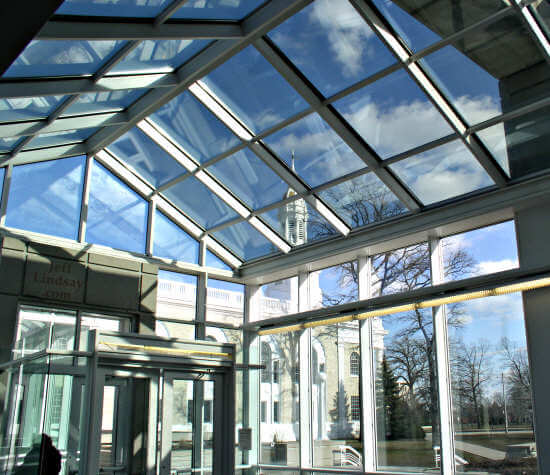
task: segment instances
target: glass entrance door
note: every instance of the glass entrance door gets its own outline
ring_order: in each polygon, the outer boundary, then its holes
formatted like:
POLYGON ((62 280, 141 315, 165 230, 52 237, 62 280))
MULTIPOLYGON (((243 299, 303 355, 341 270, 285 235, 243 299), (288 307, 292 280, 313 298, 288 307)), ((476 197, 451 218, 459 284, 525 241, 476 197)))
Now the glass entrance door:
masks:
POLYGON ((163 398, 163 427, 160 471, 160 475, 191 474, 209 475, 213 473, 214 452, 218 448, 214 435, 220 426, 217 417, 224 398, 220 397, 222 377, 218 375, 194 374, 181 374, 167 373, 165 376, 163 398))

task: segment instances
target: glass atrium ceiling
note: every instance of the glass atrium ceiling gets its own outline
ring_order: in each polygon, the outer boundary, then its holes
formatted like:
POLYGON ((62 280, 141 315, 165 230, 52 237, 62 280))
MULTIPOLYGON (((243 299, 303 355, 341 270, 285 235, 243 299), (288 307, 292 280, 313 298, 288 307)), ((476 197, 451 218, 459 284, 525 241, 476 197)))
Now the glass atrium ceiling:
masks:
POLYGON ((549 132, 547 115, 550 99, 548 2, 523 3, 515 0, 186 0, 65 0, 0 78, 0 168, 4 183, 1 224, 180 261, 205 264, 219 258, 232 267, 324 240, 338 239, 391 220, 511 185, 550 168, 539 146, 549 132), (55 208, 69 199, 55 199, 61 193, 77 193, 65 211, 55 208), (34 181, 39 188, 25 192, 24 182, 34 181), (47 211, 30 213, 31 200, 47 211), (33 222, 50 215, 50 226, 33 222))

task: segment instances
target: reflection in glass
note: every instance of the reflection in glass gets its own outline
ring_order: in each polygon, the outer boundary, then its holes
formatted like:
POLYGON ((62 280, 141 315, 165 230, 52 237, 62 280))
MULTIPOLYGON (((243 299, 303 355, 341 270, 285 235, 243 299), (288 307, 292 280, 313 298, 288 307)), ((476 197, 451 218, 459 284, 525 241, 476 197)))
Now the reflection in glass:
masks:
POLYGON ((397 175, 418 197, 425 204, 430 204, 484 188, 493 185, 494 183, 475 158, 468 150, 461 141, 454 141, 398 162, 389 166, 397 175))
POLYGON ((148 0, 145 2, 142 0, 111 0, 107 2, 104 0, 65 0, 55 13, 59 15, 105 16, 106 17, 136 17, 151 18, 155 17, 159 14, 170 4, 171 0, 148 0))
POLYGON ((318 114, 314 113, 269 136, 263 141, 302 178, 313 187, 365 167, 365 163, 357 157, 347 144, 322 120, 318 114))
POLYGON ((132 74, 170 72, 176 69, 193 56, 207 46, 211 42, 208 40, 144 40, 123 59, 109 71, 109 74, 132 74))
POLYGON ((501 473, 516 471, 529 475, 538 473, 535 441, 530 377, 521 294, 517 293, 504 296, 487 298, 461 303, 457 307, 447 306, 450 349, 452 394, 456 461, 458 471, 479 471, 501 473))
POLYGON ((242 325, 244 310, 244 285, 230 282, 212 279, 209 278, 207 284, 206 313, 206 318, 208 321, 228 324, 236 327, 242 325))
POLYGON ((478 136, 493 155, 506 173, 513 178, 519 178, 529 174, 547 169, 550 165, 545 152, 550 138, 549 129, 550 121, 549 116, 550 108, 546 107, 516 118, 506 120, 503 122, 477 132, 478 136))
POLYGON ((187 262, 195 264, 198 263, 199 243, 190 236, 161 212, 156 211, 155 218, 155 227, 153 247, 153 255, 164 258, 187 262))
POLYGON ((244 260, 249 260, 275 252, 280 251, 273 244, 251 225, 247 222, 241 222, 215 232, 214 231, 213 236, 244 260))
POLYGON ((441 241, 445 271, 445 279, 450 281, 498 272, 519 267, 515 228, 513 220, 444 238, 441 241))
POLYGON ((146 92, 149 90, 145 89, 137 89, 119 90, 90 93, 81 94, 76 101, 63 111, 63 116, 79 115, 110 112, 122 110, 126 108, 146 92))
POLYGON ((383 158, 387 158, 453 133, 451 128, 421 90, 404 70, 400 70, 381 79, 336 102, 335 107, 376 152, 383 158))
MULTIPOLYGON (((157 301, 156 314, 157 318, 161 318, 179 320, 194 320, 196 313, 197 276, 159 270, 158 277, 157 301)), ((167 336, 180 337, 176 334, 168 333, 167 336)))
POLYGON ((11 138, 0 138, 0 152, 5 152, 7 153, 12 151, 21 140, 23 140, 23 137, 13 137, 11 138))
POLYGON ((146 201, 94 160, 91 177, 85 241, 134 252, 144 253, 145 249, 147 226, 148 206, 146 201))
MULTIPOLYGON (((292 246, 297 246, 311 242, 337 234, 337 231, 311 206, 303 199, 297 199, 286 204, 279 208, 263 213, 261 216, 272 228, 292 246)), ((287 196, 291 196, 295 193, 290 189, 287 196)))
POLYGON ((186 340, 195 340, 195 326, 191 324, 186 324, 175 322, 159 320, 158 318, 155 322, 156 327, 155 330, 156 335, 167 338, 174 338, 186 340))
POLYGON ((223 270, 232 270, 232 268, 219 258, 207 249, 206 253, 205 264, 206 266, 223 270))
POLYGON ((228 106, 231 111, 251 129, 255 132, 260 132, 298 113, 307 107, 306 103, 262 56, 255 48, 249 46, 203 78, 206 85, 228 106))
POLYGON ((359 356, 359 322, 349 322, 312 329, 311 354, 311 395, 313 455, 314 467, 345 467, 358 469, 362 468, 362 449, 360 427, 361 416, 358 373, 352 374, 351 361, 359 356))
POLYGON ((65 100, 67 96, 45 96, 43 97, 25 97, 0 99, 0 122, 12 122, 46 118, 52 112, 65 100))
POLYGON ((3 77, 74 76, 90 75, 94 73, 124 45, 125 41, 87 41, 65 40, 33 40, 25 49, 5 73, 3 77))
POLYGON ((186 172, 186 170, 173 158, 142 131, 135 126, 111 144, 109 145, 109 149, 118 158, 135 169, 148 181, 156 188, 168 181, 186 172))
POLYGON ((152 114, 150 118, 167 132, 170 137, 189 155, 201 163, 239 144, 240 140, 190 93, 186 91, 169 102, 152 114))
POLYGON ((233 0, 229 2, 222 0, 211 0, 207 2, 203 0, 188 0, 171 18, 194 19, 231 20, 240 20, 242 19, 265 2, 265 0, 233 0))
POLYGON ((6 226, 77 240, 80 217, 80 208, 82 195, 84 166, 83 156, 17 166, 13 168, 6 218, 6 226))
POLYGON ((82 142, 100 129, 98 128, 82 128, 84 129, 71 130, 60 132, 54 132, 41 134, 33 137, 29 143, 23 147, 23 150, 34 149, 45 147, 49 147, 82 142))
POLYGON ((320 91, 327 97, 332 95, 360 80, 365 78, 394 63, 395 59, 353 7, 346 1, 318 0, 293 16, 277 28, 271 31, 269 35, 277 45, 320 91))
POLYGON ((299 354, 299 332, 289 332, 276 335, 261 337, 260 346, 261 364, 266 366, 266 370, 262 371, 260 387, 260 462, 265 464, 299 466, 300 435, 299 428, 299 366, 298 362, 299 354))
POLYGON ((129 318, 108 316, 100 314, 87 313, 83 313, 80 320, 79 351, 91 351, 89 341, 90 331, 97 330, 108 332, 120 332, 127 333, 132 330, 131 320, 129 318))
POLYGON ((72 311, 46 309, 28 306, 22 306, 19 312, 16 339, 14 346, 13 359, 18 359, 33 353, 52 349, 64 351, 72 351, 74 348, 74 343, 76 324, 76 312, 72 311))
POLYGON ((298 276, 286 279, 277 281, 266 284, 260 287, 259 305, 260 309, 258 315, 250 314, 250 320, 257 320, 271 318, 278 316, 291 314, 298 312, 298 276))
POLYGON ((319 193, 320 198, 328 204, 338 216, 345 220, 347 224, 353 228, 399 216, 408 211, 394 194, 382 183, 374 173, 368 173, 323 191, 319 193))
MULTIPOLYGON (((194 397, 195 384, 204 384, 189 380, 178 380, 174 379, 172 383, 173 394, 172 395, 172 420, 168 422, 171 426, 172 438, 172 448, 170 456, 170 469, 177 473, 180 471, 190 472, 193 465, 193 438, 201 434, 195 434, 194 397)), ((214 384, 211 382, 207 382, 206 384, 214 384)))
POLYGON ((433 328, 432 310, 420 309, 414 311, 373 319, 373 358, 375 371, 377 460, 377 469, 386 471, 439 472, 439 466, 434 456, 440 446, 440 428, 433 328))
POLYGON ((358 300, 357 271, 357 263, 353 261, 313 272, 310 273, 309 294, 310 292, 310 309, 328 307, 358 300))
POLYGON ((237 213, 199 181, 194 177, 189 177, 183 181, 172 186, 164 191, 164 195, 174 203, 179 208, 202 226, 208 229, 221 223, 237 217, 237 213))
POLYGON ((252 152, 248 149, 244 149, 212 165, 208 169, 217 179, 227 187, 239 198, 252 209, 257 209, 274 203, 283 199, 288 188, 284 181, 266 165, 252 152))
POLYGON ((510 15, 502 19, 470 34, 463 40, 429 55, 421 61, 456 108, 471 125, 547 96, 547 88, 534 87, 538 82, 533 76, 540 74, 548 74, 548 68, 539 50, 517 17, 510 15))

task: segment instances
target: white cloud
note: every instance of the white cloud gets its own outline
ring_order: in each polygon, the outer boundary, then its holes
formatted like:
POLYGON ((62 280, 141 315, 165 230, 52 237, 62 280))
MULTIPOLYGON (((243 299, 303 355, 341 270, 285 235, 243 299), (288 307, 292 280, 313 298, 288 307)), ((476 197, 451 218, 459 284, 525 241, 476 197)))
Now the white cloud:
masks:
POLYGON ((476 274, 482 275, 501 271, 516 268, 518 267, 518 263, 517 259, 504 259, 497 261, 483 261, 479 263, 476 267, 476 274))
POLYGON ((326 32, 331 49, 336 59, 341 65, 344 76, 354 76, 362 69, 361 60, 363 55, 372 56, 374 52, 368 40, 375 35, 347 1, 323 0, 316 0, 310 13, 310 20, 320 25, 326 32))

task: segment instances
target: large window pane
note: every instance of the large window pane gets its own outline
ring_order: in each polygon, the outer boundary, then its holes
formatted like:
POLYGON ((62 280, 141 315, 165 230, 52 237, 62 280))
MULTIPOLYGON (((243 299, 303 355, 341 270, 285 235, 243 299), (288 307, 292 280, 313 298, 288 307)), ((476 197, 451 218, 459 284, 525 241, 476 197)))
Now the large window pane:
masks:
POLYGON ((194 320, 196 313, 196 303, 197 277, 190 275, 160 270, 159 269, 158 278, 157 305, 156 314, 157 318, 173 319, 178 320, 194 320))
POLYGON ((155 216, 155 225, 153 254, 156 256, 181 261, 198 264, 199 243, 191 237, 161 212, 156 211, 155 216))
POLYGON ((388 471, 425 472, 439 472, 434 455, 440 446, 440 428, 432 312, 428 309, 396 314, 373 320, 373 357, 375 373, 377 460, 378 469, 388 471))
POLYGON ((272 253, 280 251, 279 249, 253 226, 245 221, 236 224, 213 233, 213 236, 244 260, 249 260, 272 253))
POLYGON ((395 59, 353 7, 347 1, 317 0, 270 33, 271 37, 277 44, 325 96, 329 96, 362 79, 373 74, 395 62, 395 59))
POLYGON ((254 320, 266 319, 298 312, 298 276, 286 279, 277 281, 261 286, 260 291, 260 306, 259 315, 251 315, 249 319, 254 320))
POLYGON ((343 324, 324 326, 312 330, 311 381, 313 460, 316 467, 354 467, 358 469, 362 466, 362 447, 360 433, 360 421, 361 417, 359 389, 359 326, 357 321, 343 324))
POLYGON ((169 5, 171 0, 150 0, 146 2, 142 0, 111 0, 107 2, 104 0, 65 0, 55 14, 66 15, 101 16, 110 17, 141 17, 152 18, 160 14, 167 5, 169 5))
POLYGON ((46 118, 67 96, 44 96, 42 97, 28 97, 0 99, 0 122, 12 122, 46 118))
POLYGON ((207 297, 206 304, 206 319, 209 321, 238 326, 242 325, 243 314, 244 310, 244 285, 213 279, 208 279, 207 297))
POLYGON ((518 267, 517 246, 514 221, 506 222, 456 235, 447 237, 441 240, 445 269, 445 280, 454 280, 497 272, 518 267))
POLYGON ((173 18, 196 19, 229 20, 239 20, 245 17, 255 9, 263 4, 266 0, 234 0, 230 2, 222 0, 213 0, 206 2, 203 0, 188 0, 173 16, 173 18))
POLYGON ((63 112, 63 116, 67 116, 118 111, 124 109, 149 90, 147 89, 130 89, 126 90, 103 91, 91 93, 81 94, 78 99, 63 112))
POLYGON ((538 474, 535 443, 531 387, 521 294, 516 294, 470 301, 447 308, 450 348, 452 395, 456 461, 458 471, 481 471, 485 473, 511 473, 538 474))
POLYGON ((326 307, 358 300, 357 271, 357 263, 352 261, 310 273, 309 279, 310 305, 311 309, 326 307))
POLYGON ((260 388, 260 463, 295 466, 299 465, 299 375, 298 356, 299 332, 290 332, 261 338, 260 342, 261 364, 265 365, 266 369, 262 370, 260 388))
POLYGON ((73 158, 16 166, 13 170, 7 210, 6 222, 7 226, 76 240, 79 227, 84 168, 84 157, 71 157, 73 158))
POLYGON ((146 239, 148 207, 147 202, 136 193, 100 165, 94 161, 91 178, 86 233, 86 241, 135 252, 144 253, 146 239))

